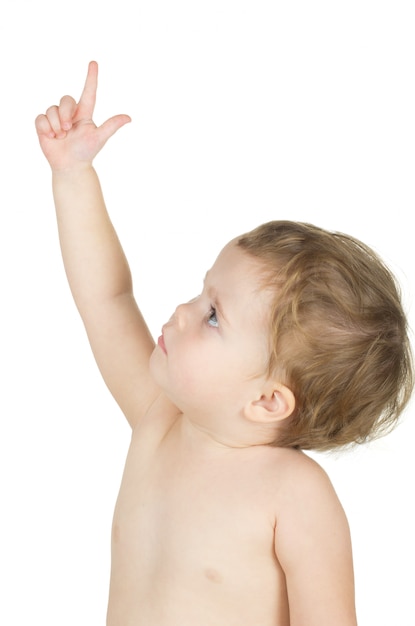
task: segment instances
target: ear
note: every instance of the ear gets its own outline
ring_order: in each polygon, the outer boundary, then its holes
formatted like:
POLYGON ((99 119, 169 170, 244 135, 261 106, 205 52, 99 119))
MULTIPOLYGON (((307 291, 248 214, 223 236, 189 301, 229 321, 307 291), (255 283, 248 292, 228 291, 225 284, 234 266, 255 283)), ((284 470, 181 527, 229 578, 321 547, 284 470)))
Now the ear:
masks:
POLYGON ((273 423, 281 421, 289 417, 293 412, 295 408, 295 398, 293 393, 287 386, 278 383, 273 385, 269 392, 262 395, 260 399, 253 401, 245 407, 245 416, 251 421, 259 423, 273 423))

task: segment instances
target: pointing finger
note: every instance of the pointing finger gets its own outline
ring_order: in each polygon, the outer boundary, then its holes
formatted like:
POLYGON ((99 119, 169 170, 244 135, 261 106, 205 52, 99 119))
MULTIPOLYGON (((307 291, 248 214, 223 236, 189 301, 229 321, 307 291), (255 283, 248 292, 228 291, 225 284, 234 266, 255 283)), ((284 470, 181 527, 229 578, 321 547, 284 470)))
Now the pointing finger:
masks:
POLYGON ((77 115, 76 114, 77 119, 86 119, 84 118, 92 119, 93 113, 95 107, 98 76, 98 65, 94 60, 89 63, 87 75, 84 87, 78 104, 77 115))

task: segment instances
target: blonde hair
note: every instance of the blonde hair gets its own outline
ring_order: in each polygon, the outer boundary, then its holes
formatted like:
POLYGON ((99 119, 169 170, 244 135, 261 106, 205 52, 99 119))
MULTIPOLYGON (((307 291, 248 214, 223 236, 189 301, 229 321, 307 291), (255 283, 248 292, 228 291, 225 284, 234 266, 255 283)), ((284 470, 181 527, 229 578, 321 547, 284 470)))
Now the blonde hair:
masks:
POLYGON ((237 239, 237 245, 264 262, 264 288, 272 288, 275 295, 271 312, 269 374, 278 376, 295 393, 296 409, 274 445, 313 450, 328 450, 377 438, 392 429, 409 400, 413 386, 412 360, 405 315, 402 307, 399 288, 392 274, 374 251, 356 239, 340 233, 326 231, 310 224, 286 221, 274 221, 262 225, 237 239))

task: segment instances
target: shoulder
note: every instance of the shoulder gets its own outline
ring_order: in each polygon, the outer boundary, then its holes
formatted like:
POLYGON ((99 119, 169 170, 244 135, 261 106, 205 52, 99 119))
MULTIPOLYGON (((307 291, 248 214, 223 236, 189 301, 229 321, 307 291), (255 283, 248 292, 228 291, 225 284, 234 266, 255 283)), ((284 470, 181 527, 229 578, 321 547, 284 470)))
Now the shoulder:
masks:
POLYGON ((345 512, 329 477, 322 467, 310 457, 301 452, 294 455, 286 455, 283 473, 275 500, 275 548, 279 559, 285 570, 294 570, 301 564, 301 570, 307 555, 312 563, 321 558, 327 565, 335 555, 348 561, 351 554, 351 544, 349 526, 345 512))
POLYGON ((313 458, 300 451, 287 448, 274 448, 265 453, 266 461, 266 469, 263 473, 275 530, 275 549, 282 566, 289 568, 303 559, 305 554, 310 554, 316 551, 322 553, 335 548, 347 551, 351 548, 348 522, 343 508, 328 474, 313 458))
POLYGON ((261 482, 265 489, 276 529, 280 534, 294 532, 296 528, 300 531, 301 524, 310 523, 314 519, 317 526, 323 526, 327 521, 340 520, 345 526, 347 523, 343 508, 332 483, 326 471, 312 458, 301 451, 290 448, 275 448, 270 447, 263 449, 262 464, 260 472, 261 482))
POLYGON ((345 513, 329 477, 320 465, 305 454, 300 453, 296 455, 286 455, 283 475, 275 501, 275 554, 285 574, 293 624, 312 626, 336 623, 340 625, 355 625, 354 600, 354 584, 352 550, 349 526, 345 513))
POLYGON ((320 493, 337 498, 333 486, 329 477, 325 470, 312 458, 303 452, 290 449, 284 458, 284 469, 283 473, 284 479, 281 484, 281 488, 294 495, 308 499, 316 496, 320 493))
POLYGON ((279 472, 280 476, 276 501, 276 516, 277 524, 283 529, 285 525, 289 528, 295 528, 303 524, 312 525, 314 521, 318 526, 323 527, 334 522, 342 524, 346 529, 347 523, 344 511, 330 478, 323 468, 312 458, 300 451, 291 450, 283 456, 279 472))
POLYGON ((301 498, 305 498, 312 497, 320 491, 327 492, 333 496, 335 495, 333 487, 329 477, 323 468, 312 458, 303 452, 292 448, 277 448, 269 447, 264 457, 266 460, 267 473, 269 480, 273 482, 276 488, 276 498, 281 498, 288 497, 291 502, 294 496, 301 498))

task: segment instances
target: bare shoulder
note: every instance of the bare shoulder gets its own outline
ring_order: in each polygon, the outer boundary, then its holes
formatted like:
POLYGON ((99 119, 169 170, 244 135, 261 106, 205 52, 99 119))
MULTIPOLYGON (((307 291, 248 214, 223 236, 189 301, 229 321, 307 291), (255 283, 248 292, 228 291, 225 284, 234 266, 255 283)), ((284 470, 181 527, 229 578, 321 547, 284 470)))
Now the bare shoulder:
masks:
POLYGON ((318 463, 304 453, 286 450, 280 456, 280 479, 275 498, 275 554, 285 573, 290 606, 291 626, 337 624, 341 626, 355 626, 356 622, 354 599, 354 582, 352 552, 349 526, 344 510, 328 475, 318 463))
POLYGON ((306 520, 316 519, 316 525, 323 526, 335 519, 346 527, 347 523, 345 513, 332 483, 326 471, 312 458, 300 450, 288 448, 269 447, 262 448, 261 455, 257 457, 259 471, 257 475, 260 480, 272 509, 272 513, 279 533, 294 531, 296 527, 306 520))
POLYGON ((311 531, 313 527, 316 534, 321 530, 323 535, 334 524, 338 531, 348 538, 349 532, 347 520, 344 510, 332 483, 328 475, 322 467, 312 458, 300 451, 294 450, 286 450, 281 457, 280 478, 276 500, 276 519, 279 530, 286 537, 306 527, 311 531))
POLYGON ((303 452, 295 449, 288 449, 281 452, 285 455, 280 459, 284 467, 281 488, 287 490, 291 493, 306 498, 313 498, 319 493, 325 493, 327 497, 333 497, 337 499, 333 486, 329 477, 325 470, 312 458, 303 452))
POLYGON ((268 446, 266 450, 264 456, 265 465, 267 469, 266 474, 271 482, 273 482, 278 492, 278 498, 284 497, 284 494, 291 494, 290 501, 294 493, 300 497, 308 497, 311 492, 322 490, 335 495, 334 490, 329 477, 323 468, 312 458, 300 450, 289 448, 281 448, 268 446))

